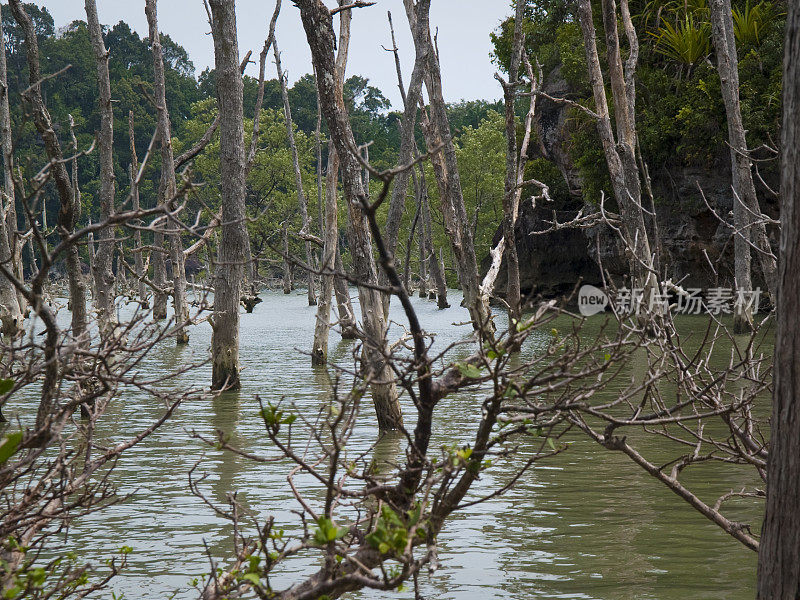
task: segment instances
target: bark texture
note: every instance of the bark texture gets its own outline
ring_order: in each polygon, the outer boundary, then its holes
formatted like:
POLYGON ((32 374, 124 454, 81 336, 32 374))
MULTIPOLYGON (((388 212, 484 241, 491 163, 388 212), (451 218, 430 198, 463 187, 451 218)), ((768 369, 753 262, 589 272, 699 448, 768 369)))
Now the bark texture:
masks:
MULTIPOLYGON (((100 221, 107 221, 114 210, 115 180, 113 161, 113 112, 109 68, 109 55, 104 44, 95 0, 85 0, 85 6, 89 35, 97 67, 98 81, 98 97, 100 117, 100 129, 98 137, 98 147, 100 167, 100 221)), ((115 244, 113 227, 105 227, 98 232, 98 247, 93 266, 94 287, 95 291, 94 300, 98 315, 100 331, 106 334, 110 333, 116 324, 114 280, 112 262, 115 244)))
POLYGON ((212 343, 212 389, 240 388, 239 369, 239 304, 244 271, 243 257, 249 244, 245 208, 245 176, 246 168, 244 138, 243 103, 243 84, 239 69, 239 55, 236 24, 235 4, 233 0, 211 0, 218 106, 220 117, 220 180, 226 182, 222 187, 222 223, 214 285, 215 294, 212 343))
POLYGON ((422 124, 429 150, 440 149, 434 154, 432 162, 439 189, 445 231, 450 239, 460 283, 464 296, 464 302, 469 310, 475 329, 493 329, 487 296, 481 293, 473 239, 464 202, 455 148, 444 101, 440 66, 438 57, 435 53, 428 18, 430 0, 421 0, 415 4, 412 0, 404 0, 407 16, 410 24, 417 53, 424 53, 427 57, 425 80, 430 106, 430 119, 427 127, 422 124))
MULTIPOLYGON (((166 92, 163 56, 157 18, 157 0, 146 0, 146 9, 154 67, 154 94, 158 109, 158 126, 161 143, 161 178, 159 192, 160 201, 166 205, 173 214, 176 208, 177 192, 174 157, 171 139, 171 124, 165 96, 166 92)), ((169 241, 172 266, 173 286, 172 292, 176 333, 176 342, 180 345, 188 343, 189 338, 187 327, 189 319, 188 305, 186 295, 185 263, 179 225, 172 220, 180 217, 174 213, 167 222, 166 229, 169 241)))
POLYGON ((645 298, 649 299, 650 295, 656 288, 656 279, 653 269, 653 260, 641 203, 641 184, 635 149, 637 145, 635 121, 635 72, 638 59, 638 41, 629 13, 627 0, 621 0, 621 15, 630 51, 623 67, 617 23, 618 18, 615 0, 602 0, 602 13, 607 53, 608 70, 614 105, 614 120, 616 124, 616 139, 613 129, 597 47, 591 4, 590 0, 580 0, 578 4, 578 15, 583 37, 587 64, 595 103, 597 127, 608 167, 614 193, 623 222, 622 231, 629 263, 632 286, 643 289, 645 298))
MULTIPOLYGON (((287 136, 292 156, 298 204, 300 210, 303 233, 311 233, 308 209, 308 202, 304 190, 297 146, 295 141, 294 128, 286 81, 282 70, 277 40, 273 40, 273 45, 278 77, 281 88, 287 132, 287 136)), ((317 304, 313 271, 309 269, 307 276, 307 294, 309 306, 313 306, 317 304)), ((313 258, 310 240, 305 240, 306 265, 313 266, 313 258)))
MULTIPOLYGON (((379 429, 383 431, 402 427, 402 418, 392 371, 385 358, 387 325, 380 292, 361 284, 374 285, 378 282, 376 265, 372 250, 372 238, 361 203, 366 196, 356 144, 345 106, 341 86, 337 83, 338 73, 334 51, 336 42, 330 10, 319 0, 297 0, 317 75, 317 84, 323 114, 331 134, 331 140, 339 155, 344 193, 348 208, 349 222, 348 233, 356 280, 358 284, 364 334, 364 355, 365 377, 370 380, 379 429)), ((350 9, 340 12, 340 19, 349 19, 350 9)))
POLYGON ((800 347, 800 124, 797 119, 800 108, 800 5, 794 1, 788 5, 783 75, 783 110, 781 138, 781 214, 782 224, 778 286, 771 437, 767 470, 767 490, 766 511, 759 548, 757 597, 762 600, 800 598, 800 473, 800 363, 797 358, 800 347))
MULTIPOLYGON (((142 238, 140 227, 142 222, 138 219, 134 224, 136 227, 133 232, 134 248, 134 266, 137 279, 137 291, 140 305, 143 309, 149 307, 146 285, 144 279, 146 275, 144 264, 142 238)), ((135 212, 140 210, 140 203, 138 181, 139 163, 135 143, 133 111, 129 111, 129 135, 131 158, 131 162, 129 166, 130 191, 132 202, 132 208, 135 212)))
MULTIPOLYGON (((17 219, 13 172, 13 148, 7 77, 7 66, 4 33, 0 24, 0 137, 3 165, 3 199, 0 207, 5 213, 5 222, 0 224, 0 261, 8 267, 19 280, 23 279, 21 252, 21 246, 17 238, 17 219)), ((3 307, 0 316, 2 320, 2 333, 12 335, 22 330, 22 324, 25 302, 21 294, 18 294, 11 281, 4 278, 0 283, 0 301, 3 307)))
MULTIPOLYGON (((68 238, 74 229, 80 207, 75 202, 74 189, 66 168, 61 147, 42 96, 41 87, 42 77, 40 67, 38 42, 33 22, 19 0, 10 0, 10 7, 14 18, 22 30, 25 39, 30 87, 25 93, 25 98, 30 104, 35 126, 42 139, 47 156, 51 163, 52 176, 60 202, 58 217, 58 232, 62 239, 68 238)), ((86 335, 86 319, 85 286, 81 278, 78 248, 72 244, 66 252, 66 267, 69 285, 72 333, 77 340, 86 335)))
MULTIPOLYGON (((752 165, 746 141, 746 134, 742 119, 739 92, 738 60, 730 0, 711 0, 709 4, 712 27, 712 33, 717 59, 717 69, 720 76, 722 94, 725 107, 732 168, 734 226, 735 276, 737 289, 752 290, 751 271, 751 244, 755 245, 764 278, 771 297, 775 298, 777 265, 770 246, 764 221, 758 218, 761 213, 752 173, 752 165)), ((735 329, 738 334, 752 328, 752 315, 747 311, 738 310, 735 315, 735 329)))

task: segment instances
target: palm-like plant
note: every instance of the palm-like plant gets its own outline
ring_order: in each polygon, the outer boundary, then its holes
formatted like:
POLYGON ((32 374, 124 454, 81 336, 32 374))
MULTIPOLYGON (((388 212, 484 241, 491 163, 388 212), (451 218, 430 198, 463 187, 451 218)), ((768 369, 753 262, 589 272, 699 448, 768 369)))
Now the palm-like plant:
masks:
POLYGON ((710 23, 696 19, 691 14, 687 14, 683 21, 679 21, 675 26, 662 17, 662 26, 655 32, 649 33, 656 38, 655 50, 670 59, 682 64, 693 66, 708 56, 711 48, 710 33, 710 23))
POLYGON ((761 35, 770 22, 779 16, 774 4, 763 0, 754 6, 751 6, 750 0, 747 1, 743 10, 733 9, 734 31, 737 42, 744 47, 759 47, 761 35))

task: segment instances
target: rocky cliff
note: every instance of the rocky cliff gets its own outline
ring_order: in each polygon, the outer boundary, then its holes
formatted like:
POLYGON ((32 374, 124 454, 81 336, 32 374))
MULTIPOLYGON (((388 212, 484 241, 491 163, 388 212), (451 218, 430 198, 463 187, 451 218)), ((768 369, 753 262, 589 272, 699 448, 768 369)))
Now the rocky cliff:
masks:
MULTIPOLYGON (((558 167, 570 191, 569 197, 547 203, 540 200, 535 205, 524 196, 516 231, 522 292, 530 299, 557 297, 568 293, 580 282, 595 284, 601 283, 599 264, 618 282, 622 282, 627 272, 627 263, 614 234, 607 226, 588 229, 564 229, 541 235, 536 234, 549 228, 555 217, 561 223, 569 221, 583 208, 585 213, 596 212, 596 207, 584 205, 581 195, 581 177, 570 160, 568 150, 569 130, 568 107, 542 98, 537 107, 536 134, 538 148, 531 148, 531 154, 550 160, 558 167)), ((663 276, 686 287, 706 288, 718 286, 733 287, 733 248, 732 231, 719 217, 728 222, 732 220, 733 197, 729 156, 723 152, 711 164, 689 167, 660 167, 649 165, 655 202, 655 219, 647 217, 652 247, 658 250, 659 269, 663 276)), ((556 69, 547 79, 545 92, 560 98, 569 94, 567 86, 556 69)), ((768 193, 766 186, 758 184, 762 212, 777 218, 777 199, 768 193)), ((753 284, 763 286, 755 255, 753 259, 753 284)), ((505 287, 505 269, 502 269, 495 288, 500 295, 505 287)), ((777 231, 772 231, 773 247, 777 247, 777 231)), ((494 241, 502 234, 499 228, 494 241)), ((482 266, 488 269, 488 259, 482 266)))

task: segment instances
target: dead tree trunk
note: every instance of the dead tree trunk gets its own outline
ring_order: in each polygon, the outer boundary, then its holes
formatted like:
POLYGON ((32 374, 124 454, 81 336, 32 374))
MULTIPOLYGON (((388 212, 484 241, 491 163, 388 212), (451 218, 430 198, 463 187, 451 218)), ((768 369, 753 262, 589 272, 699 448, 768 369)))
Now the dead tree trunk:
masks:
MULTIPOLYGON (((344 339, 356 339, 357 330, 349 294, 347 282, 333 273, 342 273, 342 264, 338 241, 338 202, 337 189, 339 173, 339 158, 333 143, 328 143, 328 161, 325 181, 324 200, 324 223, 322 223, 321 236, 323 240, 321 267, 322 274, 321 285, 312 351, 312 364, 322 365, 327 362, 329 336, 331 324, 331 305, 334 292, 336 296, 341 334, 344 339)), ((340 22, 340 39, 335 65, 337 86, 343 85, 349 42, 350 17, 348 12, 340 22)), ((317 171, 318 195, 321 190, 322 160, 320 135, 322 112, 319 89, 317 85, 318 118, 317 153, 317 171)), ((315 66, 315 79, 320 78, 315 66)))
MULTIPOLYGON (((359 335, 357 324, 351 300, 348 281, 343 277, 337 275, 334 279, 334 290, 337 301, 337 310, 339 318, 339 328, 342 339, 357 339, 359 335)), ((335 253, 335 271, 340 274, 344 273, 344 267, 341 255, 341 250, 338 243, 338 234, 337 239, 335 253)))
MULTIPOLYGON (((398 166, 409 164, 417 154, 417 148, 415 136, 418 108, 421 99, 425 73, 428 61, 427 48, 421 47, 417 51, 407 94, 403 83, 402 72, 391 14, 389 11, 388 16, 393 47, 391 51, 393 52, 399 88, 404 107, 404 114, 400 123, 401 141, 398 159, 398 166)), ((398 242, 400 225, 406 205, 406 199, 409 179, 415 171, 409 169, 400 172, 395 178, 384 230, 384 239, 387 251, 395 257, 398 242)), ((381 271, 381 283, 385 285, 388 281, 387 275, 381 271)), ((390 295, 385 295, 385 310, 388 310, 390 295)), ((427 12, 420 18, 427 23, 428 17, 427 12)), ((419 193, 417 194, 418 210, 421 210, 419 193)), ((427 3, 421 10, 430 10, 427 3)))
MULTIPOLYGON (((149 305, 146 285, 144 280, 145 274, 142 238, 140 227, 142 221, 138 220, 133 224, 137 227, 133 230, 135 271, 137 279, 137 286, 139 302, 140 306, 145 310, 149 305)), ((135 143, 134 124, 133 111, 129 111, 129 133, 131 160, 129 167, 130 191, 132 202, 132 208, 135 212, 140 210, 140 204, 138 180, 139 163, 135 143)))
MULTIPOLYGON (((739 92, 738 60, 730 0, 710 0, 710 9, 712 32, 717 58, 717 68, 720 78, 722 94, 725 106, 732 168, 734 228, 735 270, 736 288, 751 291, 751 246, 755 246, 765 281, 771 297, 775 297, 776 288, 777 264, 771 249, 764 220, 760 218, 761 212, 752 175, 752 165, 747 145, 745 131, 742 119, 739 92)), ((738 334, 752 329, 752 314, 743 303, 738 303, 733 327, 738 334)))
MULTIPOLYGON (((47 156, 51 163, 52 175, 60 202, 60 210, 58 216, 58 230, 62 240, 68 238, 74 229, 79 209, 75 201, 73 186, 65 165, 62 150, 43 99, 41 91, 42 77, 40 67, 38 42, 33 22, 19 0, 10 0, 10 7, 14 18, 22 30, 25 40, 30 86, 23 95, 30 105, 36 128, 43 141, 47 156)), ((69 283, 72 333, 76 339, 82 339, 86 332, 85 286, 81 277, 79 256, 77 246, 72 244, 66 252, 66 266, 69 283)))
MULTIPOLYGON (((10 278, 0 275, 0 334, 13 337, 23 330, 22 323, 23 319, 20 307, 17 291, 10 278)), ((14 236, 7 215, 10 206, 14 201, 13 186, 12 193, 4 195, 0 204, 0 213, 7 216, 0 225, 0 263, 11 272, 16 274, 13 261, 14 236)), ((8 162, 10 154, 4 154, 4 162, 8 162)), ((0 51, 5 51, 3 46, 0 51)))
MULTIPOLYGON (((371 386, 380 431, 396 429, 402 426, 402 417, 392 370, 385 360, 387 324, 380 293, 368 286, 377 284, 377 269, 372 250, 372 239, 361 203, 366 197, 356 145, 344 102, 341 85, 343 72, 338 70, 334 56, 336 43, 331 12, 318 0, 297 0, 318 77, 317 82, 322 110, 340 159, 344 194, 348 206, 349 224, 348 233, 356 280, 359 284, 359 294, 364 332, 365 375, 371 386)), ((351 8, 347 7, 339 13, 342 21, 350 19, 351 8)), ((340 45, 348 41, 340 39, 340 45)))
POLYGON ((189 315, 186 293, 185 263, 179 225, 171 220, 181 218, 176 213, 177 187, 175 173, 175 165, 171 137, 171 123, 165 97, 166 93, 163 57, 157 18, 157 0, 146 0, 146 9, 154 67, 154 92, 158 110, 158 123, 161 145, 161 179, 159 193, 160 199, 170 210, 166 226, 170 247, 170 256, 172 261, 174 318, 176 331, 176 341, 180 345, 189 343, 188 327, 189 315))
POLYGON ((761 600, 800 598, 800 469, 800 364, 797 360, 797 349, 800 345, 800 123, 796 120, 800 106, 800 6, 793 2, 788 5, 783 73, 783 110, 781 134, 781 255, 778 281, 773 400, 769 454, 767 470, 766 510, 759 547, 757 597, 761 600))
MULTIPOLYGON (((18 237, 16 204, 13 173, 13 146, 7 78, 7 65, 4 33, 0 24, 0 140, 2 144, 4 209, 6 213, 5 226, 8 249, 9 264, 18 280, 23 281, 22 247, 23 241, 18 237)), ((8 304, 4 301, 4 305, 9 307, 8 312, 11 320, 18 319, 18 325, 22 327, 22 315, 25 311, 26 303, 21 293, 14 291, 18 302, 8 304)), ((2 293, 7 296, 7 291, 2 293)))
POLYGON ((614 193, 622 219, 622 232, 630 268, 632 286, 643 290, 646 302, 657 288, 656 275, 653 268, 653 261, 641 203, 641 186, 639 170, 636 159, 635 96, 634 76, 638 59, 638 41, 629 13, 627 0, 621 0, 621 14, 630 51, 623 68, 617 24, 617 13, 615 0, 602 0, 602 7, 608 62, 608 69, 614 104, 614 116, 617 132, 615 139, 607 101, 605 87, 598 54, 590 0, 579 0, 578 15, 583 36, 587 63, 597 112, 591 114, 595 119, 606 159, 614 193))
MULTIPOLYGON (((302 177, 297 146, 295 141, 294 130, 286 82, 283 73, 280 60, 280 53, 275 39, 273 45, 278 77, 281 87, 287 131, 287 137, 292 155, 298 202, 300 210, 302 223, 302 231, 309 234, 311 230, 308 212, 307 199, 303 187, 302 177)), ((313 271, 309 269, 307 276, 307 294, 309 306, 313 306, 317 304, 313 271)), ((310 240, 305 240, 306 265, 313 266, 313 258, 310 240)))
POLYGON ((212 345, 213 372, 212 377, 212 389, 236 389, 240 388, 239 369, 239 303, 244 270, 242 257, 250 242, 246 226, 244 125, 243 110, 243 84, 239 69, 239 57, 234 0, 210 0, 214 43, 217 92, 220 118, 220 179, 226 184, 222 186, 222 226, 214 284, 215 290, 212 345))
POLYGON ((507 273, 507 280, 505 300, 508 306, 509 324, 519 320, 521 313, 521 297, 519 263, 515 234, 517 210, 515 203, 517 187, 517 176, 520 164, 517 142, 515 104, 524 47, 523 19, 527 2, 517 2, 513 38, 513 42, 507 82, 498 77, 503 88, 505 109, 505 125, 507 142, 506 155, 506 174, 503 201, 503 237, 505 241, 505 258, 507 273))
MULTIPOLYGON (((281 9, 281 0, 277 0, 269 26, 269 31, 267 39, 260 54, 259 69, 258 89, 253 121, 253 128, 250 146, 247 153, 245 168, 245 182, 254 164, 257 153, 260 130, 260 121, 264 98, 266 61, 270 47, 274 44, 276 23, 281 9)), ((252 313, 256 305, 260 303, 261 299, 258 295, 258 258, 253 256, 250 240, 248 232, 244 253, 245 265, 245 277, 241 285, 241 301, 247 313, 252 313)), ((240 72, 244 72, 249 56, 249 52, 240 65, 240 72)))
POLYGON ((493 330, 487 296, 481 293, 473 239, 469 226, 462 190, 455 149, 443 95, 439 60, 434 50, 428 18, 430 0, 419 0, 415 6, 413 0, 404 0, 407 15, 411 28, 417 53, 427 56, 425 83, 429 98, 431 112, 428 127, 422 126, 430 151, 437 149, 432 161, 439 189, 445 228, 456 260, 456 266, 465 302, 476 330, 493 330))
MULTIPOLYGON (((98 145, 100 168, 100 216, 101 222, 107 221, 114 211, 115 181, 113 162, 113 109, 112 105, 109 69, 109 55, 104 44, 95 0, 85 0, 85 6, 89 35, 97 66, 99 93, 100 131, 98 137, 98 145)), ((99 245, 95 258, 93 275, 95 292, 94 300, 97 311, 100 331, 105 335, 111 334, 116 323, 114 280, 112 265, 115 243, 113 227, 105 227, 98 232, 99 245)))
POLYGON ((288 225, 285 221, 282 227, 283 259, 283 278, 282 276, 283 293, 287 295, 291 293, 292 289, 292 285, 291 266, 289 258, 289 251, 290 253, 289 244, 288 225))

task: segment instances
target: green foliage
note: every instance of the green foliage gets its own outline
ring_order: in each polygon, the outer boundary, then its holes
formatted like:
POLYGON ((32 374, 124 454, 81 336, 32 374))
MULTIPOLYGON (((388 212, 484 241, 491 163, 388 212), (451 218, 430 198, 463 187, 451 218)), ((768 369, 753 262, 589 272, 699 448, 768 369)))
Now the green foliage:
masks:
POLYGON ((421 519, 422 514, 421 505, 417 504, 414 508, 408 511, 403 516, 399 515, 387 505, 383 505, 382 510, 374 531, 366 536, 367 542, 382 554, 393 556, 402 555, 409 541, 410 529, 417 526, 416 535, 421 538, 426 535, 424 523, 421 519))
MULTIPOLYGON (((641 0, 630 5, 641 46, 637 75, 636 121, 641 151, 656 184, 670 169, 686 167, 704 168, 727 159, 727 127, 718 74, 715 69, 707 0, 641 0)), ((755 148, 776 138, 779 124, 784 15, 775 1, 734 0, 733 12, 738 46, 741 108, 749 146, 755 148)), ((566 80, 569 98, 593 108, 593 95, 587 79, 582 36, 570 4, 564 0, 541 3, 529 0, 525 28, 530 34, 526 41, 528 52, 542 61, 547 85, 566 80)), ((605 158, 594 121, 573 108, 568 114, 565 148, 580 176, 584 200, 597 203, 603 191, 609 197, 611 188, 605 158)), ((510 17, 493 36, 496 62, 501 66, 507 65, 513 21, 510 17)), ((533 159, 529 167, 530 175, 549 184, 560 178, 551 165, 547 176, 544 158, 533 159)), ((760 166, 761 175, 774 174, 777 167, 770 162, 760 166)), ((605 61, 604 38, 598 34, 597 42, 601 63, 605 61)), ((569 192, 562 187, 552 194, 556 197, 569 192)), ((602 24, 595 10, 599 33, 602 24)), ((613 100, 609 88, 606 93, 610 104, 613 100)), ((661 183, 669 189, 668 178, 661 183)))
POLYGON ((737 42, 744 47, 758 47, 761 43, 762 36, 767 32, 770 26, 779 16, 779 12, 773 3, 763 0, 754 6, 747 0, 743 9, 733 8, 732 13, 734 24, 734 32, 737 42))
POLYGON ((348 533, 349 529, 348 527, 338 527, 334 525, 330 518, 324 516, 317 519, 317 527, 314 531, 313 541, 319 545, 324 545, 328 543, 342 538, 348 533))
POLYGON ((7 435, 0 443, 0 465, 6 462, 18 449, 23 437, 23 433, 21 432, 14 432, 7 435))
POLYGON ((696 22, 692 15, 688 15, 674 27, 668 20, 662 18, 662 24, 657 33, 650 32, 656 39, 655 50, 674 61, 683 64, 693 66, 710 54, 711 45, 710 34, 710 24, 706 22, 696 22))

